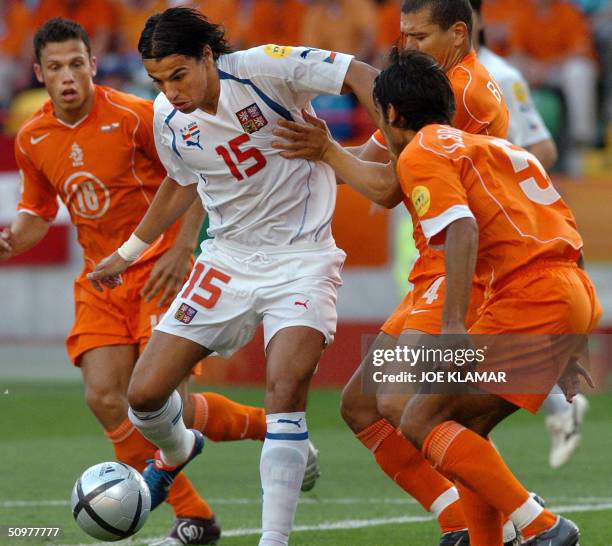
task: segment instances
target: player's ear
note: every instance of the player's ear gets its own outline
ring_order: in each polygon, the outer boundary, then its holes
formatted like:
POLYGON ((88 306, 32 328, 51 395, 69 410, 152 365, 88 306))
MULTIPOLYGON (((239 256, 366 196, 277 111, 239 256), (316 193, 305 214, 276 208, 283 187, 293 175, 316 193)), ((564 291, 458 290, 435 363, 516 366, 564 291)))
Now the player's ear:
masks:
POLYGON ((90 62, 92 71, 92 76, 95 77, 97 73, 97 59, 94 55, 90 58, 90 62))
POLYGON ((205 63, 213 63, 214 65, 214 58, 212 50, 210 46, 206 44, 203 48, 203 56, 202 58, 205 63))
POLYGON ((44 81, 42 69, 41 65, 37 63, 34 63, 33 68, 36 78, 39 83, 44 84, 44 81))
POLYGON ((393 126, 395 125, 399 117, 399 114, 397 110, 393 104, 388 104, 387 107, 387 119, 389 124, 393 126))
POLYGON ((462 46, 465 42, 470 40, 469 32, 467 25, 463 22, 458 21, 451 26, 450 31, 452 32, 454 45, 458 47, 462 46))

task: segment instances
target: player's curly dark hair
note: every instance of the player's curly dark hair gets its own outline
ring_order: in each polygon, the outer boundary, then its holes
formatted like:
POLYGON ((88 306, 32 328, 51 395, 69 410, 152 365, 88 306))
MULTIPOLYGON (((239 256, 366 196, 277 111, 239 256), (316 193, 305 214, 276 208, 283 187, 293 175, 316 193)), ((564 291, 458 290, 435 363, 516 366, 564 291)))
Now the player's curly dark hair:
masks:
POLYGON ((375 81, 373 93, 375 102, 382 108, 383 115, 387 120, 387 107, 392 104, 400 116, 393 126, 404 129, 418 131, 427 125, 437 123, 450 125, 455 113, 455 100, 451 85, 443 69, 430 55, 414 50, 401 51, 395 46, 390 54, 390 65, 379 74, 375 81))
POLYGON ((402 7, 402 13, 413 13, 428 8, 431 10, 431 21, 439 26, 444 30, 448 30, 451 26, 457 22, 463 22, 467 27, 469 36, 471 35, 473 26, 472 19, 472 11, 469 0, 403 0, 402 7))
POLYGON ((178 7, 168 9, 164 12, 153 15, 147 21, 139 39, 138 49, 143 59, 160 59, 172 55, 182 55, 199 59, 203 58, 203 50, 205 46, 209 46, 213 53, 213 57, 216 61, 220 55, 233 52, 225 37, 225 33, 222 25, 211 23, 200 11, 190 8, 178 7))
POLYGON ((78 40, 84 43, 89 56, 91 57, 91 45, 89 36, 83 27, 74 21, 59 17, 55 17, 45 22, 35 33, 33 40, 36 62, 40 65, 42 49, 49 43, 59 43, 71 40, 78 40))

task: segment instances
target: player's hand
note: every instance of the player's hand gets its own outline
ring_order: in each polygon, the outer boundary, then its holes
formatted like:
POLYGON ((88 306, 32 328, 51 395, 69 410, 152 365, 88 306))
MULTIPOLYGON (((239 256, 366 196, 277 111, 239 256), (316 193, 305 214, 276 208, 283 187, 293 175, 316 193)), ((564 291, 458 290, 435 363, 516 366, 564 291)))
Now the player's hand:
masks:
POLYGON ((325 122, 302 109, 302 114, 306 123, 298 123, 285 120, 279 120, 278 127, 273 130, 273 134, 284 139, 283 141, 273 141, 272 147, 278 149, 283 150, 280 155, 287 159, 303 159, 316 161, 320 160, 324 160, 326 154, 333 144, 333 140, 325 122))
POLYGON ((164 253, 157 261, 145 285, 141 291, 141 295, 147 303, 151 301, 163 290, 157 305, 159 307, 163 307, 172 301, 184 283, 186 275, 190 271, 192 264, 193 253, 192 249, 182 247, 180 248, 173 247, 164 253))
POLYGON ((125 260, 116 252, 115 252, 101 261, 95 266, 94 270, 86 276, 96 290, 103 293, 103 285, 111 289, 115 288, 122 284, 121 273, 129 267, 132 263, 125 260))
POLYGON ((583 378, 591 388, 595 388, 594 382, 588 370, 585 369, 579 362, 577 357, 572 357, 569 362, 558 382, 559 386, 565 395, 567 401, 571 403, 573 399, 580 391, 581 378, 583 378))
POLYGON ((4 228, 0 233, 0 262, 8 260, 12 256, 13 246, 13 236, 12 231, 8 228, 4 228))

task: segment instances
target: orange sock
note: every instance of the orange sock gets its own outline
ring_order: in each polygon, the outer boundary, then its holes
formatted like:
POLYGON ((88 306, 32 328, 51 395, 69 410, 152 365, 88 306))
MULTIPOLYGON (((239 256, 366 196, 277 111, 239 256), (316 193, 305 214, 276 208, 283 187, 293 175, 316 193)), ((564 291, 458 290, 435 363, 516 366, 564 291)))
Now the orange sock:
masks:
POLYGON ((467 527, 457 492, 452 483, 434 469, 415 447, 385 420, 380 420, 357 434, 357 438, 369 449, 374 453, 377 462, 383 471, 405 491, 413 497, 427 510, 435 514, 443 533, 459 530, 467 527))
POLYGON ((266 418, 264 409, 240 404, 216 393, 207 392, 203 393, 191 394, 194 405, 194 421, 193 428, 199 430, 207 437, 214 441, 227 441, 249 439, 264 441, 266 432, 266 418))
POLYGON ((169 491, 167 501, 172 507, 177 517, 185 517, 199 519, 210 519, 213 514, 211 507, 195 490, 192 484, 185 474, 181 472, 176 477, 169 491))
POLYGON ((479 496, 462 484, 458 482, 457 487, 461 500, 461 504, 468 526, 470 542, 470 546, 499 546, 503 545, 503 523, 505 519, 497 509, 488 504, 479 496))
MULTIPOLYGON (((139 471, 143 471, 146 465, 146 459, 152 459, 157 448, 150 442, 134 427, 127 417, 116 430, 105 434, 113 444, 114 449, 117 460, 125 463, 139 471)), ((177 517, 187 517, 205 519, 211 518, 213 513, 207 502, 199 496, 186 476, 181 472, 175 479, 170 489, 167 502, 171 505, 177 517)))
POLYGON ((483 501, 494 507, 511 520, 522 533, 526 540, 553 526, 556 521, 556 516, 548 510, 544 509, 532 499, 527 491, 514 476, 504 462, 500 455, 488 441, 472 431, 453 421, 447 421, 434 428, 423 443, 422 453, 446 475, 463 484, 479 495, 483 501))

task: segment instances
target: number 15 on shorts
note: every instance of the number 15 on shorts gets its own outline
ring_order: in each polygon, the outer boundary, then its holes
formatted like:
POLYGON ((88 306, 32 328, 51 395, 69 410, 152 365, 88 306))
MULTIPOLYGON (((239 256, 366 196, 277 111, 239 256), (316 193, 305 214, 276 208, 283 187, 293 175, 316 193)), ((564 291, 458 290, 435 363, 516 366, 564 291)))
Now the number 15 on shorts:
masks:
POLYGON ((231 281, 231 277, 211 267, 207 269, 203 263, 197 262, 188 284, 181 296, 184 299, 189 299, 195 303, 205 308, 210 309, 215 306, 222 294, 222 287, 217 284, 213 284, 214 281, 227 285, 231 281))

